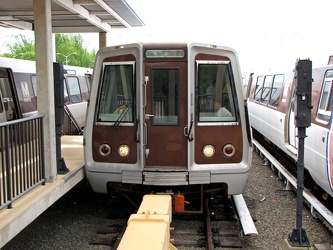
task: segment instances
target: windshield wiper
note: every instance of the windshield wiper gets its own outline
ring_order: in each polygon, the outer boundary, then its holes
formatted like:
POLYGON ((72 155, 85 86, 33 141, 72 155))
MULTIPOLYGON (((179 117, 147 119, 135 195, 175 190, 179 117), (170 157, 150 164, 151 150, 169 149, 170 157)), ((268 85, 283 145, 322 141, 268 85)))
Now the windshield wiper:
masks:
POLYGON ((132 106, 132 104, 129 104, 121 114, 115 122, 113 126, 113 128, 118 129, 120 126, 121 121, 123 120, 125 116, 128 112, 132 106))

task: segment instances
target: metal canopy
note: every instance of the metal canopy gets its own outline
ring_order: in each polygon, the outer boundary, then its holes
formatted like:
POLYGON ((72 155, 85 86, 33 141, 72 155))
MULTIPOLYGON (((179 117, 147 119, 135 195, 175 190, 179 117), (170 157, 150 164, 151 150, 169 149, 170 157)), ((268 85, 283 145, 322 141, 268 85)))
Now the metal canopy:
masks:
MULTIPOLYGON (((126 2, 125 0, 51 0, 51 7, 52 29, 52 33, 71 33, 94 32, 109 32, 114 28, 125 28, 143 26, 145 25, 142 21, 126 2)), ((16 28, 24 30, 34 30, 33 0, 1 0, 0 7, 0 27, 16 28)))

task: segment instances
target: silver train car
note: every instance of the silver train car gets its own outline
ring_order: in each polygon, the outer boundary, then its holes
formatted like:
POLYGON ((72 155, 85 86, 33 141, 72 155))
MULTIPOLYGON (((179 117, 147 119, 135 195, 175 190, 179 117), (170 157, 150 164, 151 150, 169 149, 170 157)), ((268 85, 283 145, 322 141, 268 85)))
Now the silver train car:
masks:
MULTIPOLYGON (((4 107, 0 113, 0 122, 3 122, 30 116, 37 113, 37 94, 36 71, 36 65, 34 61, 6 58, 0 58, 0 94, 2 107, 4 107)), ((64 84, 64 99, 65 103, 78 124, 82 129, 85 125, 85 120, 92 75, 92 69, 72 66, 64 65, 66 72, 64 84)), ((64 133, 70 133, 66 129, 64 126, 64 133)))
MULTIPOLYGON (((294 112, 293 101, 295 85, 295 73, 292 71, 288 72, 263 74, 252 74, 248 86, 248 101, 249 117, 253 135, 253 138, 268 143, 270 148, 276 148, 279 155, 282 155, 285 159, 289 158, 296 165, 298 150, 297 130, 294 124, 294 112)), ((333 171, 332 152, 333 148, 332 139, 333 134, 332 131, 333 85, 333 64, 319 68, 313 68, 312 73, 313 82, 312 85, 312 97, 311 126, 306 129, 304 166, 306 170, 304 182, 307 188, 317 192, 326 200, 333 195, 333 171)))
POLYGON ((134 43, 108 47, 99 50, 96 56, 93 79, 84 135, 85 168, 87 177, 91 186, 95 192, 104 193, 115 187, 134 189, 149 187, 153 189, 164 186, 171 190, 173 186, 198 186, 206 188, 217 185, 223 186, 230 195, 242 193, 247 181, 252 159, 252 146, 246 119, 242 81, 237 53, 231 48, 214 45, 195 43, 134 43))

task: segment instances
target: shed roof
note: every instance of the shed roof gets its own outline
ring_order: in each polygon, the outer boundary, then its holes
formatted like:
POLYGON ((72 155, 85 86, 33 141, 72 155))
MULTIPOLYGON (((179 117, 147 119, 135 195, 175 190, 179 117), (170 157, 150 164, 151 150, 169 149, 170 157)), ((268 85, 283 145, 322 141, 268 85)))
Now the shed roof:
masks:
MULTIPOLYGON (((51 8, 52 30, 53 33, 71 33, 94 32, 109 32, 114 28, 124 28, 144 26, 143 22, 127 3, 125 0, 51 0, 51 8)), ((0 9, 0 27, 7 27, 16 28, 24 30, 34 30, 33 0, 1 0, 0 9)))

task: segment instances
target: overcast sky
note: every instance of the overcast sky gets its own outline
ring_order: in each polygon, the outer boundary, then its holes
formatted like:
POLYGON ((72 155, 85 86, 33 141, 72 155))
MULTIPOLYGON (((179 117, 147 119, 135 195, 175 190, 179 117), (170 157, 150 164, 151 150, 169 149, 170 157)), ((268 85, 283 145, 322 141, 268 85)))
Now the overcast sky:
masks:
MULTIPOLYGON (((314 67, 326 65, 329 56, 333 54, 333 34, 331 26, 332 20, 333 0, 224 0, 205 0, 201 1, 189 0, 170 0, 166 1, 150 0, 125 0, 147 26, 142 28, 116 29, 108 35, 108 45, 118 44, 126 42, 147 41, 191 41, 224 45, 234 48, 238 53, 242 71, 246 72, 254 70, 291 70, 294 66, 297 59, 311 59, 314 67)), ((98 34, 82 34, 88 46, 98 49, 98 34)), ((0 32, 0 38, 3 42, 7 34, 0 32)))
MULTIPOLYGON (((253 69, 268 70, 287 70, 293 68, 297 59, 311 59, 314 66, 326 65, 329 55, 333 55, 333 39, 332 20, 333 0, 223 0, 205 0, 201 1, 187 0, 170 0, 166 1, 146 0, 126 0, 146 25, 144 29, 135 36, 144 35, 152 40, 160 38, 170 41, 180 39, 186 41, 209 42, 232 47, 238 52, 243 71, 249 71, 253 69)), ((119 30, 112 38, 123 36, 124 40, 131 37, 125 34, 133 31, 127 30, 119 30)))

